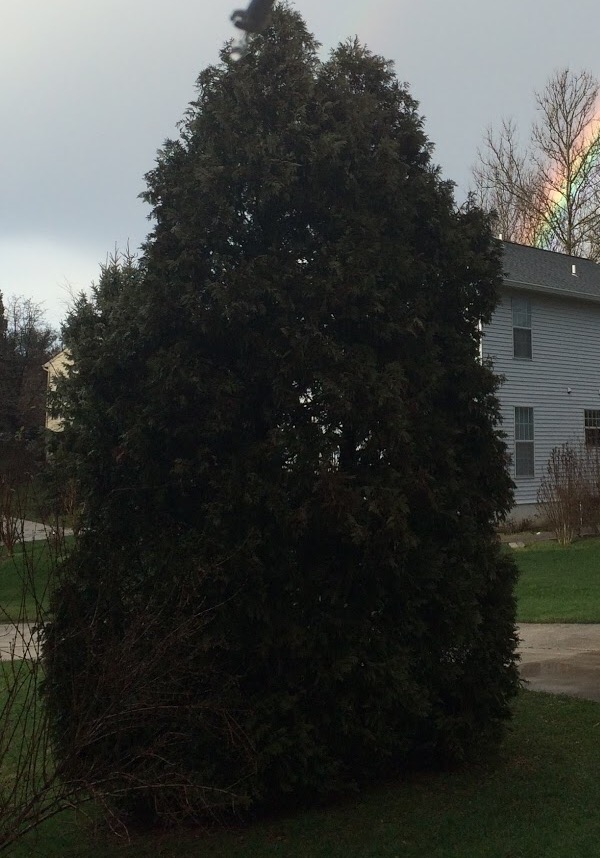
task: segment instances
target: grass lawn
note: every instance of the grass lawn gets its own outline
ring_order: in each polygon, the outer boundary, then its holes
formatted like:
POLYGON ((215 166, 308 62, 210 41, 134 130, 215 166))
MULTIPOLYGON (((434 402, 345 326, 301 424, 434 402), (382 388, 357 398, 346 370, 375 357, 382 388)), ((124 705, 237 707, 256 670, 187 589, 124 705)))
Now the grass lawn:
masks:
POLYGON ((69 815, 51 820, 11 852, 20 858, 166 858, 186 856, 197 858, 425 858, 585 858, 599 855, 600 821, 597 810, 600 805, 600 704, 523 691, 505 749, 497 765, 422 775, 375 789, 331 807, 257 824, 249 829, 222 833, 176 832, 150 837, 135 837, 128 843, 105 837, 90 843, 85 826, 69 815))
MULTIPOLYGON (((451 772, 414 775, 374 789, 326 808, 265 821, 250 827, 222 832, 182 831, 132 837, 130 841, 94 828, 84 817, 68 812, 46 822, 7 853, 18 858, 177 858, 415 858, 564 858, 595 858, 599 854, 600 820, 597 810, 600 805, 600 704, 531 692, 521 693, 504 750, 495 764, 471 767, 451 772)), ((518 588, 520 622, 600 621, 600 539, 588 539, 563 549, 552 543, 540 543, 514 552, 522 573, 518 588)), ((25 564, 18 554, 14 560, 0 557, 0 605, 11 613, 21 604, 21 580, 25 564)), ((27 548, 35 553, 36 581, 43 585, 48 573, 49 551, 42 543, 27 548)))
MULTIPOLYGON (((40 602, 45 606, 47 602, 47 584, 50 572, 53 567, 53 552, 45 540, 36 540, 35 542, 17 546, 13 556, 9 556, 4 548, 0 549, 0 623, 15 621, 35 621, 37 617, 36 605, 40 602)), ((67 545, 72 538, 65 539, 67 545)))
POLYGON ((600 538, 581 539, 568 547, 560 547, 556 542, 541 542, 513 552, 521 573, 517 587, 518 617, 519 622, 600 622, 600 538))

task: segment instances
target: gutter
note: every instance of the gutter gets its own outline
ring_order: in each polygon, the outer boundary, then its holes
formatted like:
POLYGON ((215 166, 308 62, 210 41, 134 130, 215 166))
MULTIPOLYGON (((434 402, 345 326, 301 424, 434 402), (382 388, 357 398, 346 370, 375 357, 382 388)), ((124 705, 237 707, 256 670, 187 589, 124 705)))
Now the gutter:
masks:
POLYGON ((596 303, 600 303, 600 290, 597 295, 571 290, 562 289, 539 284, 530 283, 522 281, 507 279, 503 279, 503 285, 507 286, 511 286, 522 289, 526 289, 531 291, 544 293, 563 298, 574 298, 582 301, 586 301, 596 303))

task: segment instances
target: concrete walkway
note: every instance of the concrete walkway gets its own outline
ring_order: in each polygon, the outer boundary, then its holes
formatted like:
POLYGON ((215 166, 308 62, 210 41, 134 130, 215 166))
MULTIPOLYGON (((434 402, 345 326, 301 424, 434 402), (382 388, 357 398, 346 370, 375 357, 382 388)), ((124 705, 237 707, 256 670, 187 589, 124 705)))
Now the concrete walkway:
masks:
MULTIPOLYGON (((33 659, 38 657, 39 635, 33 632, 34 624, 26 623, 0 623, 0 661, 6 661, 14 659, 33 659)), ((46 540, 51 534, 51 527, 28 519, 18 523, 18 539, 27 542, 46 540)), ((64 535, 69 537, 74 532, 69 528, 65 528, 64 535)))
POLYGON ((522 624, 517 628, 520 640, 519 653, 521 658, 520 675, 525 681, 525 687, 534 690, 559 693, 600 702, 600 624, 522 624))
MULTIPOLYGON (((24 520, 22 524, 22 537, 24 541, 45 540, 50 534, 52 529, 49 525, 29 520, 24 520)), ((69 537, 74 532, 69 528, 65 528, 64 535, 69 537)), ((18 531, 20 537, 21 535, 21 524, 19 521, 18 526, 18 531)))
POLYGON ((39 645, 38 634, 33 631, 33 625, 28 623, 12 624, 2 623, 0 626, 0 661, 9 661, 13 659, 33 659, 37 658, 39 645))

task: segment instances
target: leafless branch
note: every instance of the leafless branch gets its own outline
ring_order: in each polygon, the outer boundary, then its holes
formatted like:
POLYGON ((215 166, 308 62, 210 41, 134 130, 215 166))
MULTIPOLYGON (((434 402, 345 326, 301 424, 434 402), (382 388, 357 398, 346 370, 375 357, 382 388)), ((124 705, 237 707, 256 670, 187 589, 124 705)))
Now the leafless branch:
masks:
POLYGON ((473 173, 476 197, 485 209, 496 212, 498 230, 506 239, 597 259, 600 230, 600 123, 596 120, 600 85, 588 70, 576 73, 564 68, 554 74, 541 92, 535 94, 539 119, 532 126, 529 145, 522 149, 518 144, 515 122, 503 120, 498 133, 488 130, 473 173))

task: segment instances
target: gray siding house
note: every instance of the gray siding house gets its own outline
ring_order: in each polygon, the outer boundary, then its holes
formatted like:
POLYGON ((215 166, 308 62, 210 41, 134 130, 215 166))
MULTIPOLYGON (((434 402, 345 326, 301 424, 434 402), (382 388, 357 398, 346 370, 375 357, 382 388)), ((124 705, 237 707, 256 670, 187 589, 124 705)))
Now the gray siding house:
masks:
POLYGON ((515 485, 516 514, 530 514, 537 499, 537 492, 552 447, 567 441, 600 445, 600 265, 589 260, 515 244, 504 242, 504 281, 501 291, 501 300, 489 325, 483 328, 482 355, 492 359, 495 372, 505 378, 499 392, 504 431, 511 459, 510 469, 515 485))

